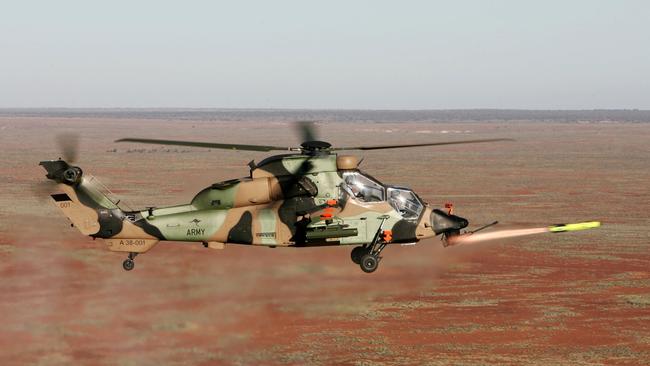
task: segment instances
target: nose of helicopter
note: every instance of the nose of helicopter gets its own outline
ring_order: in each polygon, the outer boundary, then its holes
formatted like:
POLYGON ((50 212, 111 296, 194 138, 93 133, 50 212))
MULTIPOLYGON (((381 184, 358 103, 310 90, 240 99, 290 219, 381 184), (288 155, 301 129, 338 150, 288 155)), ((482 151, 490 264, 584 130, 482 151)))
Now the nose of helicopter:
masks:
POLYGON ((464 218, 451 214, 449 214, 443 211, 438 209, 433 209, 430 216, 430 221, 431 227, 435 234, 437 235, 445 233, 449 234, 458 235, 460 232, 460 230, 468 226, 468 220, 464 218))

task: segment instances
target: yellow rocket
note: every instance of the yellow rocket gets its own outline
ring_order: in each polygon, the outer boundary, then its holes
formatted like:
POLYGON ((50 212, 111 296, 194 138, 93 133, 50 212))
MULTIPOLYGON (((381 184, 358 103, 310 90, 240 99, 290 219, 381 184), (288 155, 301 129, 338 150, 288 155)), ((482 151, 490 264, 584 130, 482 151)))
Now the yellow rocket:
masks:
POLYGON ((600 227, 600 222, 596 221, 590 222, 575 223, 567 224, 560 224, 547 227, 549 231, 554 233, 584 230, 600 227))

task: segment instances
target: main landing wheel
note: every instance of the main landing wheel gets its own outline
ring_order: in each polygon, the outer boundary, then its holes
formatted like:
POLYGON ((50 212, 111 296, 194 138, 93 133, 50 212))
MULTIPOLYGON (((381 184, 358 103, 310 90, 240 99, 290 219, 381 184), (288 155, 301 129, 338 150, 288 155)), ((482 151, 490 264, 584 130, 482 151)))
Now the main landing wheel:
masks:
POLYGON ((367 273, 371 273, 375 271, 377 268, 379 263, 379 259, 377 256, 370 254, 364 254, 361 259, 360 266, 363 271, 367 273))
POLYGON ((359 246, 352 249, 351 254, 351 260, 356 264, 360 264, 361 262, 361 258, 366 254, 368 254, 368 249, 361 246, 359 246))
POLYGON ((127 271, 129 271, 133 269, 135 265, 135 262, 131 259, 125 259, 123 263, 123 269, 127 271))

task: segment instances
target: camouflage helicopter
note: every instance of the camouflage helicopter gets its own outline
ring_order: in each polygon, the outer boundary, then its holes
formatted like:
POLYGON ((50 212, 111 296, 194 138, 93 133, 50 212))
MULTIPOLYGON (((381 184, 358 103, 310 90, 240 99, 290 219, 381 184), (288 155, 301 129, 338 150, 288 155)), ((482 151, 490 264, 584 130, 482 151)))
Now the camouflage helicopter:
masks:
POLYGON ((187 204, 168 207, 151 207, 135 211, 123 208, 94 184, 92 176, 85 175, 81 168, 61 159, 39 162, 47 172, 46 177, 56 183, 57 192, 51 195, 56 204, 83 235, 104 239, 109 250, 129 253, 122 267, 129 272, 134 268, 136 255, 147 252, 161 241, 199 242, 208 248, 223 249, 227 243, 275 247, 290 247, 352 245, 351 260, 367 273, 375 272, 380 261, 382 252, 388 244, 409 244, 440 235, 445 243, 469 225, 467 220, 453 214, 452 209, 433 209, 409 188, 384 184, 358 168, 359 160, 352 155, 337 155, 338 151, 359 151, 492 142, 509 140, 500 138, 378 146, 333 147, 330 143, 317 139, 312 123, 300 123, 303 142, 297 147, 288 147, 132 138, 125 138, 115 141, 250 151, 285 151, 289 153, 269 157, 257 163, 251 160, 249 176, 216 183, 202 190, 187 204))

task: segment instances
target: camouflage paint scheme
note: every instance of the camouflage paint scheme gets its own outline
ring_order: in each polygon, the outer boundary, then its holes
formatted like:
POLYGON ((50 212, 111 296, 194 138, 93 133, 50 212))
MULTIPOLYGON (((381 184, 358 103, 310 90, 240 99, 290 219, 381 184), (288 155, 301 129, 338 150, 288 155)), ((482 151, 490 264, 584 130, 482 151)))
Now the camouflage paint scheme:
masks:
POLYGON ((414 243, 442 232, 433 228, 432 209, 424 202, 419 217, 406 219, 387 201, 365 202, 345 190, 343 177, 346 172, 357 172, 358 159, 350 156, 289 154, 269 157, 257 165, 252 164, 249 177, 217 183, 200 191, 189 204, 138 211, 124 211, 97 189, 78 167, 74 167, 61 160, 40 162, 48 172, 47 177, 57 182, 58 193, 52 195, 57 205, 82 234, 104 239, 109 250, 134 253, 145 253, 160 241, 202 242, 206 247, 221 249, 227 244, 240 244, 270 246, 364 245, 372 242, 380 230, 389 234, 380 238, 387 243, 414 243), (78 175, 69 172, 78 169, 78 175))

